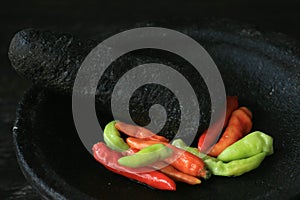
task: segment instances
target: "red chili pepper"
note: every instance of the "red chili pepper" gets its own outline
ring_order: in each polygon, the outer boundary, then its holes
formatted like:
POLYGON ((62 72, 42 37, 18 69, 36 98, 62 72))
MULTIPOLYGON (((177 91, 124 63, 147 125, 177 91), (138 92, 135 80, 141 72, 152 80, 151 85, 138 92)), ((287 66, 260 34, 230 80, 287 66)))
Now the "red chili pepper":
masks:
POLYGON ((249 133, 252 127, 252 114, 250 110, 245 107, 241 107, 233 112, 230 118, 228 125, 218 143, 213 146, 209 153, 210 156, 212 156, 216 157, 226 148, 237 141, 244 136, 249 133))
POLYGON ((130 148, 128 150, 121 152, 122 156, 128 156, 138 152, 139 150, 140 149, 130 148))
POLYGON ((201 182, 201 180, 193 176, 191 176, 187 174, 181 172, 174 168, 174 167, 163 162, 158 162, 152 165, 153 168, 158 170, 165 174, 171 178, 177 181, 183 182, 191 185, 200 184, 201 182))
POLYGON ((126 167, 119 164, 118 165, 118 160, 121 156, 121 154, 108 148, 103 142, 101 142, 94 145, 92 151, 93 149, 94 158, 103 165, 109 170, 113 172, 124 176, 137 181, 148 185, 154 188, 160 189, 163 190, 176 190, 176 185, 174 181, 162 173, 149 168, 138 168, 140 169, 126 167), (145 172, 146 169, 149 172, 145 172))
POLYGON ((164 142, 168 142, 168 139, 162 136, 157 135, 152 132, 149 130, 145 128, 138 126, 128 124, 123 122, 117 121, 115 125, 116 128, 120 131, 124 133, 129 136, 137 138, 153 140, 156 140, 164 142))
POLYGON ((165 159, 165 161, 180 171, 184 173, 188 174, 192 176, 201 177, 207 179, 210 177, 210 172, 206 170, 205 165, 205 164, 202 159, 182 149, 180 149, 168 143, 158 141, 146 140, 130 137, 129 136, 126 140, 127 144, 132 148, 141 149, 154 144, 160 143, 165 145, 172 149, 173 153, 171 157, 165 159))
MULTIPOLYGON (((216 141, 216 139, 219 133, 219 130, 215 127, 217 127, 214 123, 210 129, 210 133, 211 134, 207 135, 207 130, 204 131, 200 137, 198 143, 198 148, 200 152, 204 152, 206 153, 209 149, 216 141), (204 138, 206 142, 204 144, 204 138)), ((233 111, 237 109, 238 107, 238 100, 237 96, 228 96, 227 99, 226 113, 224 123, 223 128, 227 126, 229 119, 233 111)), ((217 124, 219 123, 221 122, 217 122, 217 124)))

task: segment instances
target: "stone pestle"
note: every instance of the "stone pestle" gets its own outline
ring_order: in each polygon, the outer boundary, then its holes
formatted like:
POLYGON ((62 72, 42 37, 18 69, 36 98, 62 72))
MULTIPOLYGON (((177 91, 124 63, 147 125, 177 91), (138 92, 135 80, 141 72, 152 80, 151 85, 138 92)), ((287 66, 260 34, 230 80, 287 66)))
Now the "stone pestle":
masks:
MULTIPOLYGON (((11 41, 8 54, 11 64, 19 74, 29 80, 34 84, 65 95, 71 95, 75 78, 82 62, 89 53, 99 43, 91 40, 82 40, 70 34, 56 32, 52 31, 35 29, 25 29, 15 34, 11 41)), ((96 108, 99 108, 100 112, 111 113, 110 102, 113 89, 118 80, 124 74, 130 69, 142 64, 151 63, 160 63, 172 67, 184 75, 186 79, 190 82, 198 96, 201 111, 200 124, 200 130, 206 128, 210 113, 210 104, 209 95, 205 84, 197 73, 189 63, 183 59, 168 52, 153 50, 152 49, 130 52, 113 62, 100 79, 95 97, 96 101, 96 108)), ((146 125, 150 122, 149 113, 149 108, 154 104, 161 104, 166 110, 168 119, 164 127, 161 131, 164 135, 170 139, 174 136, 179 125, 180 119, 180 106, 174 94, 166 88, 153 84, 141 87, 135 94, 130 103, 130 113, 133 120, 141 125, 146 125)))

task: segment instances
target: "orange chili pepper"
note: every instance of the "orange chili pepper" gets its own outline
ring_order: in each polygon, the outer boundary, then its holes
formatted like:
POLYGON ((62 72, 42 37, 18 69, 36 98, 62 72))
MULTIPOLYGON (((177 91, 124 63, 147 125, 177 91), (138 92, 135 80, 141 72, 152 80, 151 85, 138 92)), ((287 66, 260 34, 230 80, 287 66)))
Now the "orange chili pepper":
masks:
POLYGON ((116 128, 120 131, 124 133, 129 136, 138 138, 143 139, 155 140, 164 142, 168 142, 168 139, 162 136, 157 135, 155 134, 151 131, 143 127, 132 125, 128 124, 123 122, 117 121, 115 125, 116 128))
POLYGON ((193 176, 191 176, 187 174, 181 172, 176 169, 172 166, 170 165, 166 165, 166 163, 162 162, 159 162, 155 163, 151 166, 155 169, 158 170, 174 180, 177 181, 183 182, 191 185, 200 184, 201 182, 201 180, 193 176))
POLYGON ((159 143, 167 145, 169 145, 169 143, 165 142, 150 140, 136 138, 132 137, 128 137, 126 140, 126 142, 131 148, 136 149, 142 149, 151 145, 159 143))
POLYGON ((131 137, 128 137, 126 140, 127 144, 132 148, 141 149, 151 145, 159 143, 163 144, 172 149, 173 153, 171 157, 170 157, 164 160, 178 170, 184 173, 191 175, 191 176, 200 177, 207 179, 210 177, 210 172, 206 170, 205 165, 205 164, 202 159, 182 149, 180 149, 168 143, 159 141, 147 140, 140 139, 131 137))
POLYGON ((212 156, 216 157, 226 148, 237 141, 244 136, 249 133, 252 127, 252 115, 251 111, 247 108, 245 107, 241 107, 233 112, 231 115, 228 125, 218 143, 213 146, 209 153, 210 156, 212 156))
MULTIPOLYGON (((216 141, 216 139, 219 133, 219 130, 217 130, 216 125, 211 125, 213 126, 209 129, 211 130, 209 135, 207 135, 207 130, 204 131, 201 135, 198 142, 198 148, 200 152, 204 152, 206 153, 209 149, 216 141), (206 142, 204 144, 204 138, 206 142)), ((227 99, 226 113, 224 123, 223 128, 227 126, 229 119, 233 111, 237 109, 238 107, 238 100, 237 96, 228 96, 227 99)), ((217 122, 215 123, 219 123, 221 122, 217 122)))

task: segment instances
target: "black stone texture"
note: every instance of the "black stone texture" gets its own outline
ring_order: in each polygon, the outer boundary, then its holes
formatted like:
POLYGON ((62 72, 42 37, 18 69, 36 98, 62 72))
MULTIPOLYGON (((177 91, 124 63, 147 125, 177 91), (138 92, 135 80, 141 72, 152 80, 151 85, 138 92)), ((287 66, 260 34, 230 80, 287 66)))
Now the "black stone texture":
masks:
MULTIPOLYGON (((41 199, 41 195, 34 190, 24 178, 16 160, 14 148, 12 141, 12 130, 16 107, 25 89, 31 86, 30 82, 19 76, 11 66, 7 55, 9 44, 15 33, 25 28, 32 27, 71 33, 81 38, 92 38, 96 41, 110 36, 116 33, 127 24, 141 21, 176 18, 181 20, 187 18, 196 20, 205 17, 230 18, 245 23, 255 24, 255 30, 264 30, 268 32, 281 32, 296 40, 300 41, 300 27, 299 2, 292 0, 281 1, 277 0, 253 0, 249 1, 231 0, 225 2, 221 0, 211 1, 200 1, 196 0, 188 1, 167 0, 161 1, 141 1, 137 0, 127 1, 112 0, 108 1, 90 0, 81 1, 77 0, 67 0, 55 1, 51 0, 35 1, 13 0, 9 1, 3 1, 0 7, 0 22, 1 26, 0 37, 0 199, 41 199)), ((281 191, 281 195, 274 199, 300 199, 291 197, 283 188, 288 187, 283 183, 276 188, 281 191)), ((112 190, 113 183, 110 176, 105 187, 108 194, 101 196, 110 199, 109 193, 120 193, 118 189, 112 190)), ((262 194, 257 196, 253 195, 253 199, 271 199, 270 194, 274 193, 274 190, 262 190, 262 194)), ((290 159, 283 162, 282 165, 290 165, 297 162, 296 157, 293 152, 290 159)), ((222 192, 218 186, 208 195, 213 199, 217 199, 216 195, 222 192)), ((290 144, 289 140, 278 141, 281 149, 290 144)), ((248 188, 257 183, 252 178, 249 184, 238 189, 248 188)), ((223 192, 219 199, 230 198, 230 192, 223 192)), ((291 41, 288 48, 300 47, 297 42, 291 41)), ((290 132, 287 132, 287 138, 292 137, 290 132)), ((277 37, 271 39, 277 41, 282 39, 277 37)), ((270 180, 265 180, 265 184, 270 184, 270 180)), ((295 173, 291 173, 290 176, 295 178, 295 173)), ((190 197, 187 189, 185 196, 190 197)), ((135 184, 131 187, 142 187, 135 184)), ((199 198, 192 195, 192 199, 199 198)), ((290 122, 296 127, 294 121, 290 122)), ((278 176, 274 171, 273 176, 278 176)), ((159 195, 152 194, 155 198, 159 195)), ((119 178, 111 174, 113 178, 119 178)), ((211 181, 206 184, 213 184, 211 181)), ((58 105, 60 101, 55 101, 58 105)), ((96 176, 97 181, 100 176, 96 176)), ((72 169, 73 165, 68 167, 72 169)), ((64 133, 67 138, 68 134, 64 133)))
MULTIPOLYGON (((214 177, 198 186, 193 187, 180 183, 176 192, 172 193, 150 189, 124 178, 111 173, 97 163, 81 144, 73 123, 69 95, 58 94, 55 90, 47 90, 35 87, 28 91, 20 105, 14 132, 14 138, 18 158, 25 175, 28 179, 45 198, 61 198, 82 199, 86 198, 107 199, 119 199, 126 195, 133 199, 140 199, 142 195, 144 199, 180 199, 185 198, 196 199, 294 199, 299 195, 300 178, 299 157, 299 111, 300 107, 299 68, 300 64, 299 51, 294 41, 287 38, 281 34, 269 34, 258 31, 249 26, 237 25, 226 25, 225 21, 206 24, 202 22, 177 28, 194 38, 202 44, 210 54, 218 66, 224 80, 228 94, 239 96, 240 104, 248 106, 253 112, 253 130, 260 130, 269 134, 274 138, 274 155, 267 157, 259 168, 242 176, 234 178, 214 177)), ((101 117, 99 119, 100 123, 111 120, 110 116, 100 112, 101 117)))

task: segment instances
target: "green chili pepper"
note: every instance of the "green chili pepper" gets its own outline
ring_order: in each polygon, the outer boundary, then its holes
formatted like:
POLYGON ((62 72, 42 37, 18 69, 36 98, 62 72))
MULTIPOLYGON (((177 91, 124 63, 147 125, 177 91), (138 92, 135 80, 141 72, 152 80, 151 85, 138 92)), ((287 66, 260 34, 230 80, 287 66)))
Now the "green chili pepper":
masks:
POLYGON ((164 145, 162 144, 154 144, 140 150, 140 151, 132 155, 123 157, 118 160, 118 164, 129 167, 134 167, 132 168, 147 166, 156 162, 159 161, 163 160, 172 155, 172 150, 164 145))
POLYGON ((247 158, 253 156, 262 152, 265 152, 267 156, 273 154, 273 138, 259 131, 256 131, 249 134, 225 149, 217 158, 222 161, 227 162, 240 159, 247 158))
POLYGON ((198 149, 198 148, 191 147, 187 146, 185 142, 181 139, 175 139, 174 141, 173 139, 172 145, 177 146, 175 147, 183 149, 191 153, 204 160, 208 158, 212 158, 211 157, 205 154, 200 152, 198 149))
POLYGON ((252 156, 248 158, 231 161, 232 162, 226 163, 222 162, 215 159, 209 159, 205 160, 205 162, 208 168, 212 173, 212 174, 220 176, 238 176, 250 171, 258 167, 264 159, 268 153, 264 152, 259 153, 259 154, 252 156))
POLYGON ((119 132, 115 127, 115 125, 116 121, 113 121, 109 123, 105 126, 104 133, 104 140, 106 144, 110 149, 115 150, 121 152, 122 152, 129 149, 129 148, 128 144, 124 142, 124 141, 121 137, 120 133, 119 132))

